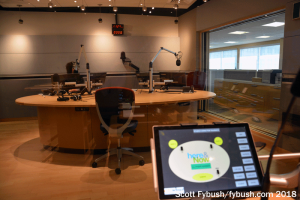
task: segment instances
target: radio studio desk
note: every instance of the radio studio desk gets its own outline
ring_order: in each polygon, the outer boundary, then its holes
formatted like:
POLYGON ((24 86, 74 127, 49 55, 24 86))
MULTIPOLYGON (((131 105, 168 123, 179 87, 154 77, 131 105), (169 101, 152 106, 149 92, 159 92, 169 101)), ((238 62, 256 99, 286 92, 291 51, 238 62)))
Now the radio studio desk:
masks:
MULTIPOLYGON (((81 101, 75 101, 71 100, 64 102, 57 101, 57 96, 49 96, 35 95, 18 98, 15 102, 20 105, 33 106, 37 106, 40 140, 43 145, 49 147, 58 147, 61 149, 75 150, 102 149, 108 149, 108 135, 104 136, 100 129, 100 121, 96 109, 94 95, 90 95, 84 94, 81 101)), ((135 105, 140 107, 135 109, 134 114, 138 117, 132 118, 138 120, 138 124, 135 135, 124 134, 124 138, 121 139, 121 145, 125 147, 149 147, 152 134, 152 125, 166 125, 195 122, 197 118, 197 100, 204 100, 215 97, 215 93, 204 91, 197 91, 194 93, 166 92, 158 90, 153 93, 149 93, 148 90, 139 90, 135 94, 135 105), (187 102, 183 105, 178 105, 183 102, 187 102)), ((115 146, 113 141, 111 147, 115 146)))

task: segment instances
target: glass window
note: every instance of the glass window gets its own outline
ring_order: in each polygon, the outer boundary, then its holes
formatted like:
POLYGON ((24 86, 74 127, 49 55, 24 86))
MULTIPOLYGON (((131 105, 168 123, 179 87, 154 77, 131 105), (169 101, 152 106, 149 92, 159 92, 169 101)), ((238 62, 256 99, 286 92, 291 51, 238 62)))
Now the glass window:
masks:
POLYGON ((210 53, 209 63, 210 69, 221 69, 221 68, 222 52, 214 52, 210 53))
POLYGON ((222 64, 222 69, 236 69, 237 57, 237 50, 231 50, 229 51, 223 51, 222 64))
POLYGON ((226 50, 228 51, 211 52, 209 61, 210 69, 236 69, 237 57, 237 50, 226 50))
POLYGON ((260 70, 271 69, 279 69, 280 48, 280 45, 274 45, 272 46, 260 47, 259 62, 259 68, 260 70))
POLYGON ((257 69, 258 53, 259 49, 257 48, 249 48, 245 49, 241 49, 240 52, 240 62, 239 69, 243 69, 247 70, 252 69, 250 70, 255 70, 257 69))

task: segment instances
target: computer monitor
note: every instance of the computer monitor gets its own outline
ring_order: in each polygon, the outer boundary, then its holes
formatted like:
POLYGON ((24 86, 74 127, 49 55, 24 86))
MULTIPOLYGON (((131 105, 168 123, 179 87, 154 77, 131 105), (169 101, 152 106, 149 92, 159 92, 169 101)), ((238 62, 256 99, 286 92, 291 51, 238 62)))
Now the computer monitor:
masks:
POLYGON ((159 199, 175 199, 182 193, 192 193, 197 195, 199 191, 206 192, 222 192, 226 194, 229 191, 235 192, 238 191, 261 191, 261 185, 263 176, 261 167, 259 162, 251 133, 248 124, 243 123, 239 124, 202 125, 190 126, 153 126, 154 141, 152 140, 151 150, 153 163, 155 185, 157 185, 159 195, 159 199))

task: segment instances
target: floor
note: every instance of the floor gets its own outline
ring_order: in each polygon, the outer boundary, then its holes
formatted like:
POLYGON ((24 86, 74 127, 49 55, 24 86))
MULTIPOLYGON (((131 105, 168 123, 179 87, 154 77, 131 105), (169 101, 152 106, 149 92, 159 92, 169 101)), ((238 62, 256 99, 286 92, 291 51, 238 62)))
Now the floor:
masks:
MULTIPOLYGON (((156 194, 153 189, 152 170, 150 152, 140 152, 139 154, 145 157, 145 166, 138 166, 138 160, 127 156, 122 159, 122 171, 121 175, 116 175, 114 171, 116 167, 116 158, 112 157, 109 161, 103 161, 98 164, 99 167, 95 169, 90 167, 93 159, 97 157, 89 154, 69 154, 46 150, 42 146, 39 141, 38 125, 37 120, 32 120, 28 121, 6 122, 0 122, 0 199, 11 200, 26 200, 45 199, 84 200, 105 199, 110 200, 119 199, 130 200, 135 199, 154 200, 158 199, 156 194)), ((278 173, 285 173, 294 169, 299 160, 290 160, 281 162, 274 162, 271 171, 278 173)), ((269 147, 259 152, 259 154, 268 154, 269 147)), ((208 117, 208 123, 216 120, 208 117)), ((278 190, 277 188, 272 188, 272 192, 278 190)), ((262 162, 265 167, 267 162, 262 162)))

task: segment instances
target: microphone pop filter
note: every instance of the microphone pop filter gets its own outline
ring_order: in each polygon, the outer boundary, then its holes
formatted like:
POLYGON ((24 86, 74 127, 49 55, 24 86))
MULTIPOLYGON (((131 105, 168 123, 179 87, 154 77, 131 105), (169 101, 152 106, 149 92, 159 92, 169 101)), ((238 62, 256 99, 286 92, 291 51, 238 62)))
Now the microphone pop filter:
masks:
POLYGON ((176 60, 176 65, 179 66, 181 65, 181 61, 180 60, 176 60))

